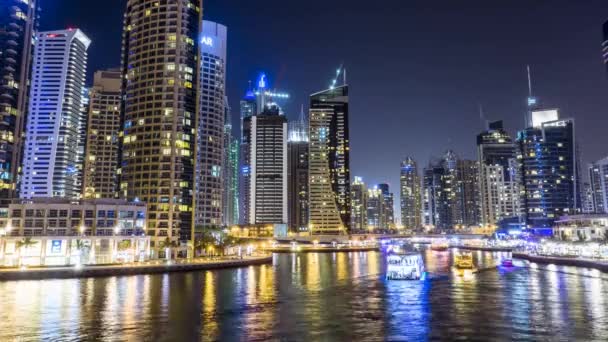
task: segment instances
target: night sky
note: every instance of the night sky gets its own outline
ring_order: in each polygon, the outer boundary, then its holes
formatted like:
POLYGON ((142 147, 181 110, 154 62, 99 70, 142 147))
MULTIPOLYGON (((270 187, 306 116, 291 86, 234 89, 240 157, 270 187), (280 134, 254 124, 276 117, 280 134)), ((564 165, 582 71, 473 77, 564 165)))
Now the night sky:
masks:
MULTIPOLYGON (((484 1, 383 0, 379 1, 335 0, 280 1, 276 0, 204 0, 204 18, 228 25, 228 69, 227 86, 235 124, 238 116, 238 102, 246 89, 248 80, 254 80, 261 70, 267 72, 270 84, 288 92, 293 96, 284 109, 290 118, 298 118, 301 103, 307 106, 309 93, 327 88, 338 66, 342 63, 346 66, 350 93, 351 174, 363 176, 368 185, 387 181, 398 198, 399 162, 410 154, 424 167, 430 156, 439 156, 449 147, 463 158, 475 158, 475 137, 483 127, 478 108, 481 103, 488 120, 504 119, 510 133, 523 128, 527 83, 524 65, 531 64, 534 93, 547 107, 559 107, 563 115, 576 118, 576 132, 585 163, 608 155, 608 79, 601 58, 601 25, 608 17, 608 0, 504 0, 484 1)), ((80 27, 93 41, 89 51, 89 84, 95 70, 119 65, 122 23, 125 0, 84 1, 80 0, 41 0, 41 30, 50 30, 71 27, 80 27)))

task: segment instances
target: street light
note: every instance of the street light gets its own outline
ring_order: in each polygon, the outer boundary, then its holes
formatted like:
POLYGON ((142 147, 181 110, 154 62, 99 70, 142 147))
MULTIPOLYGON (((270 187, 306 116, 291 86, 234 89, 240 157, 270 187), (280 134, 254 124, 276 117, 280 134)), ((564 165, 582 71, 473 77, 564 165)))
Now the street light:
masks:
POLYGON ((114 234, 117 235, 119 234, 121 230, 120 226, 116 226, 114 229, 114 234))
POLYGON ((80 233, 84 236, 85 234, 86 228, 87 227, 83 225, 82 226, 81 225, 79 229, 80 233))

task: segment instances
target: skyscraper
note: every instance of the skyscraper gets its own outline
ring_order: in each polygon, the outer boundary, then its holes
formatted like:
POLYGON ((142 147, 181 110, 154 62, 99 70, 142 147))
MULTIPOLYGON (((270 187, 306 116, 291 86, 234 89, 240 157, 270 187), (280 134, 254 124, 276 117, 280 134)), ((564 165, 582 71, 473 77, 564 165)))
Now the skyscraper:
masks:
MULTIPOLYGON (((201 58, 199 43, 201 38, 202 0, 194 0, 173 2, 150 0, 127 0, 123 34, 122 64, 124 79, 123 88, 123 132, 121 168, 121 193, 129 200, 140 200, 148 203, 148 223, 147 232, 153 239, 153 249, 161 241, 168 237, 173 240, 188 240, 193 237, 195 176, 195 137, 198 130, 197 115, 199 111, 199 70, 201 58)), ((223 117, 223 111, 218 114, 223 117)))
POLYGON ((289 226, 292 231, 299 231, 308 229, 308 217, 309 213, 308 206, 308 163, 309 159, 308 146, 309 142, 308 135, 308 127, 304 116, 304 112, 302 111, 300 119, 297 121, 289 123, 288 141, 288 203, 289 226))
POLYGON ((83 187, 83 197, 88 198, 116 198, 118 194, 118 174, 117 176, 119 153, 120 117, 121 97, 121 85, 122 81, 120 69, 109 69, 95 72, 93 86, 90 90, 89 97, 87 136, 85 159, 83 187))
POLYGON ((418 173, 417 163, 410 156, 401 162, 400 183, 400 193, 401 221, 405 229, 417 229, 421 227, 421 190, 420 177, 418 173))
POLYGON ((216 227, 222 224, 223 173, 222 168, 224 152, 224 120, 226 108, 225 94, 227 28, 223 25, 211 21, 203 20, 202 25, 202 35, 200 39, 201 60, 200 71, 200 109, 198 113, 198 129, 196 153, 197 153, 195 191, 196 195, 195 218, 195 226, 206 227, 216 227))
POLYGON ((386 216, 387 205, 383 194, 381 189, 377 186, 376 186, 368 190, 367 203, 367 226, 369 230, 386 229, 388 225, 386 221, 387 215, 386 216))
POLYGON ((8 204, 12 198, 17 197, 18 186, 17 179, 22 159, 24 128, 27 113, 29 89, 28 82, 30 78, 33 47, 35 41, 34 36, 38 21, 37 16, 38 0, 5 0, 0 7, 0 57, 0 115, 3 119, 3 123, 0 127, 0 204, 8 204))
POLYGON ((367 206, 368 190, 366 186, 361 177, 354 177, 354 180, 351 185, 351 202, 352 206, 351 211, 351 229, 354 231, 361 231, 366 230, 368 225, 367 218, 367 206))
POLYGON ((76 199, 81 196, 81 184, 82 178, 85 117, 83 110, 83 94, 87 61, 87 50, 91 41, 79 28, 57 31, 41 32, 36 34, 37 42, 35 49, 27 124, 27 134, 25 143, 21 189, 21 198, 48 197, 62 197, 76 199))
POLYGON ((502 120, 488 124, 488 129, 477 136, 477 151, 479 166, 481 209, 481 221, 484 226, 492 226, 504 219, 520 216, 520 200, 518 170, 516 155, 516 146, 511 138, 503 128, 502 120))
POLYGON ((558 109, 535 109, 530 111, 531 126, 518 133, 519 156, 521 164, 521 180, 523 188, 523 205, 525 209, 524 216, 528 228, 541 231, 552 226, 553 222, 561 216, 567 214, 575 214, 580 205, 580 192, 578 188, 578 170, 575 140, 574 119, 560 119, 558 109))
POLYGON ((384 217, 383 222, 384 220, 384 226, 383 228, 387 229, 391 229, 395 228, 394 213, 394 196, 392 192, 390 192, 390 186, 386 183, 378 184, 378 188, 381 192, 384 199, 384 208, 383 213, 384 217))
POLYGON ((477 161, 461 159, 457 161, 457 206, 456 208, 459 212, 458 217, 461 219, 457 223, 463 228, 478 226, 481 224, 481 211, 479 191, 479 165, 477 161))
POLYGON ((288 220, 287 195, 287 123, 285 116, 280 115, 277 107, 267 107, 264 112, 244 119, 244 128, 248 135, 247 141, 250 151, 250 158, 247 162, 250 166, 249 213, 248 224, 273 223, 286 224, 288 220))
POLYGON ((232 124, 230 107, 226 96, 225 101, 225 107, 224 130, 223 136, 224 142, 222 170, 223 177, 222 214, 222 225, 229 226, 239 224, 239 192, 238 175, 239 153, 239 139, 233 136, 232 131, 232 124))
POLYGON ((594 211, 597 213, 608 213, 608 157, 606 157, 589 164, 589 175, 594 211))
POLYGON ((350 227, 351 214, 349 146, 348 111, 348 85, 337 86, 311 95, 309 123, 310 139, 310 145, 309 149, 310 157, 309 165, 310 193, 309 201, 310 205, 310 229, 313 234, 344 234, 348 232, 350 227))

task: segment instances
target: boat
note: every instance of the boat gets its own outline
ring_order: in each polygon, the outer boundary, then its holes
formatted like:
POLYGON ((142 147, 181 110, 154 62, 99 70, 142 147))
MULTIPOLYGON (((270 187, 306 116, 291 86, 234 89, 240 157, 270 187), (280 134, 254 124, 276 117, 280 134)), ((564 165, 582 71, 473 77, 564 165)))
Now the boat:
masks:
POLYGON ((447 251, 449 247, 448 243, 445 241, 439 241, 437 242, 433 242, 430 247, 431 250, 436 251, 447 251))
POLYGON ((403 246, 390 246, 386 258, 387 264, 386 279, 391 280, 424 280, 426 276, 423 259, 421 253, 412 247, 407 245, 403 246))
POLYGON ((508 267, 512 267, 514 266, 513 263, 512 259, 503 259, 501 263, 503 265, 501 266, 508 267))
POLYGON ((472 254, 469 252, 464 252, 459 254, 454 257, 454 266, 456 269, 463 270, 471 270, 475 269, 472 254))

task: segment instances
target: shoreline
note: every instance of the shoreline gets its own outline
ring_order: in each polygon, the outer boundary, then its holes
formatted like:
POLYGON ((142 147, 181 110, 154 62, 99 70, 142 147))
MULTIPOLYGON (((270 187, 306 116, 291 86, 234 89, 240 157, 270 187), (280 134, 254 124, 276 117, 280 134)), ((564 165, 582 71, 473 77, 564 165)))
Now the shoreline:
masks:
POLYGON ((272 263, 273 255, 247 258, 232 260, 223 260, 210 262, 190 263, 181 263, 173 261, 171 264, 149 264, 137 265, 85 266, 81 268, 67 267, 31 268, 23 270, 19 269, 10 269, 0 270, 0 281, 25 280, 61 279, 72 278, 99 277, 115 276, 180 272, 199 271, 229 268, 235 268, 247 266, 267 264, 272 263))
POLYGON ((451 246, 448 248, 455 249, 472 250, 477 251, 498 252, 512 252, 513 250, 512 248, 506 247, 485 247, 465 246, 451 246))
POLYGON ((541 256, 518 252, 513 252, 512 256, 514 258, 526 260, 537 263, 546 264, 553 264, 558 265, 579 267, 586 268, 593 268, 608 273, 608 263, 586 259, 575 258, 553 257, 541 256))

